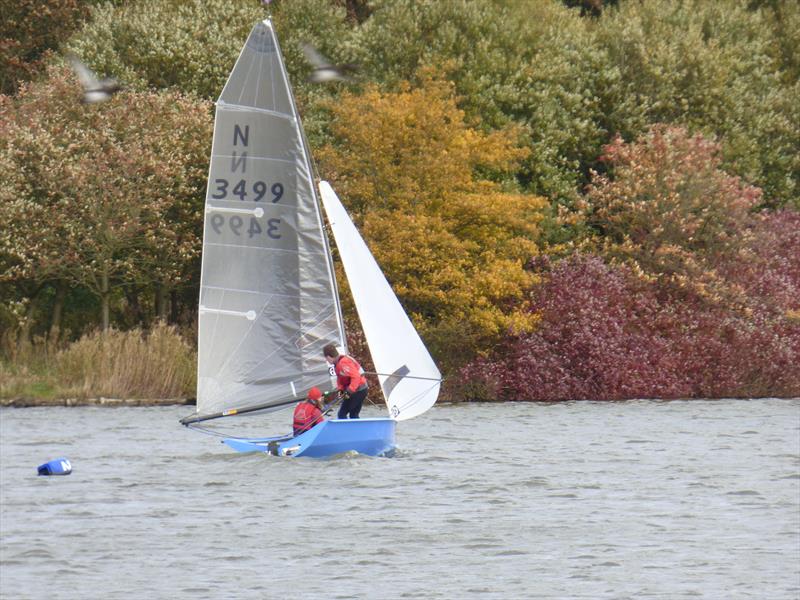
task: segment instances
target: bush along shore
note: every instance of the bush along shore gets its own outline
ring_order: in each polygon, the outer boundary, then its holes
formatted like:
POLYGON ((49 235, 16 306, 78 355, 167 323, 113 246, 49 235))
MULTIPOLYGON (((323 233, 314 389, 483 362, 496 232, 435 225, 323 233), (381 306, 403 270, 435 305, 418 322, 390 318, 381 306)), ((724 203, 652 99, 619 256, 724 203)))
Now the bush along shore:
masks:
POLYGON ((110 407, 131 406, 149 406, 195 405, 195 398, 175 398, 155 399, 133 398, 108 398, 104 397, 94 398, 44 398, 22 397, 20 398, 0 398, 0 407, 24 408, 28 407, 77 406, 106 406, 110 407))
MULTIPOLYGON (((272 13, 319 176, 332 183, 445 377, 439 401, 545 401, 800 396, 800 112, 798 103, 800 3, 781 0, 658 0, 464 1, 456 2, 306 0, 273 3, 272 13), (315 85, 298 48, 313 32, 330 57, 361 65, 358 85, 315 85)), ((252 25, 264 18, 263 8, 248 0, 94 2, 48 2, 48 11, 29 11, 27 2, 9 4, 9 57, 0 90, 0 398, 89 403, 110 399, 190 398, 195 395, 200 259, 207 197, 267 202, 278 187, 208 181, 208 152, 213 138, 213 105, 252 25), (96 72, 124 79, 125 87, 106 103, 80 105, 81 86, 68 62, 73 53, 96 72), (215 22, 214 34, 196 36, 193 24, 215 22)), ((349 351, 368 365, 369 357, 338 257, 334 254, 349 351)), ((229 234, 268 235, 262 219, 229 234)))
POLYGON ((56 346, 41 339, 28 345, 6 344, 6 354, 12 354, 11 360, 0 362, 0 406, 69 406, 92 405, 115 406, 147 406, 194 403, 196 370, 196 352, 176 328, 159 323, 147 331, 136 328, 126 332, 111 330, 104 333, 97 331, 86 335, 74 342, 56 346))
MULTIPOLYGON (((331 181, 445 377, 440 401, 524 401, 800 397, 800 170, 798 101, 800 3, 789 0, 499 2, 490 0, 455 2, 309 0, 273 3, 273 15, 319 177, 331 181), (319 86, 308 78, 309 65, 296 50, 313 32, 330 56, 360 64, 358 85, 319 86), (431 23, 447 23, 431 36, 431 23)), ((277 183, 208 181, 208 153, 213 137, 213 106, 252 24, 264 18, 264 8, 245 1, 23 2, 10 19, 25 25, 7 30, 10 66, 0 85, 0 395, 17 403, 142 403, 195 396, 200 261, 206 197, 277 202, 277 183), (72 53, 96 72, 124 79, 124 89, 105 102, 81 106, 82 87, 68 63, 72 53), (194 36, 196 22, 215 22, 214 36, 194 36)), ((347 285, 340 286, 349 352, 370 361, 347 285)), ((230 235, 267 235, 264 220, 230 235)))

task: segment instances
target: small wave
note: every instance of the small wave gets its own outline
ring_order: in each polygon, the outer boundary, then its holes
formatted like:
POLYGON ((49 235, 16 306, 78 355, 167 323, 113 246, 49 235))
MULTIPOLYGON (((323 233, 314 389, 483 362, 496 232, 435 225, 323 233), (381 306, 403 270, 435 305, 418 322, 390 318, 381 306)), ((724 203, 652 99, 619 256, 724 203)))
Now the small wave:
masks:
POLYGON ((56 440, 49 439, 42 441, 21 441, 16 443, 17 446, 23 447, 27 447, 54 446, 62 445, 63 443, 56 440))
POLYGON ((381 460, 387 458, 386 456, 370 456, 363 454, 361 454, 353 450, 349 450, 335 455, 317 460, 322 460, 327 462, 358 461, 366 460, 365 461, 381 460))
POLYGON ((38 548, 25 551, 18 554, 11 559, 17 558, 24 559, 39 558, 50 559, 54 558, 54 554, 44 549, 38 548))
POLYGON ((203 484, 203 487, 209 488, 222 487, 230 487, 231 484, 230 481, 208 481, 203 484))
POLYGON ((398 459, 406 459, 411 458, 425 453, 421 451, 413 448, 404 448, 396 447, 383 455, 387 458, 398 459))
POLYGON ((80 575, 83 571, 76 569, 60 568, 55 571, 54 575, 58 577, 59 576, 65 576, 80 575))
POLYGON ((517 550, 503 550, 505 551, 498 552, 493 555, 497 556, 521 556, 528 555, 529 552, 517 550))
POLYGON ((171 510, 160 510, 158 511, 154 511, 147 514, 147 518, 163 519, 179 517, 179 513, 171 510))
POLYGON ((422 461, 427 463, 448 462, 453 462, 453 456, 445 455, 425 454, 421 459, 422 461))
POLYGON ((549 483, 549 479, 542 477, 533 477, 521 481, 518 483, 524 487, 546 487, 549 483))
POLYGON ((464 547, 471 550, 485 550, 497 548, 500 545, 496 543, 477 543, 473 544, 465 544, 464 547))
POLYGON ((70 509, 64 511, 64 516, 75 518, 90 517, 94 517, 98 515, 95 512, 86 510, 68 510, 70 509))
POLYGON ((497 498, 493 498, 495 499, 491 499, 487 502, 491 505, 495 505, 496 506, 508 504, 510 503, 510 501, 505 499, 497 498))

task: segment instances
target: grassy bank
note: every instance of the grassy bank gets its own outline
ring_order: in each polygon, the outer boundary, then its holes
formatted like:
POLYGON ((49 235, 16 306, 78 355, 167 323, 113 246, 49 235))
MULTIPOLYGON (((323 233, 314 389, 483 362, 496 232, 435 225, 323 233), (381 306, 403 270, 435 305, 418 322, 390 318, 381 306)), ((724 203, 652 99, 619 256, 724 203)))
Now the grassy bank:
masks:
POLYGON ((126 404, 151 404, 180 402, 194 396, 196 371, 196 352, 174 327, 158 325, 147 331, 136 329, 127 332, 111 331, 88 334, 76 342, 57 348, 43 340, 5 345, 3 359, 0 363, 0 402, 5 405, 110 404, 125 399, 126 404))

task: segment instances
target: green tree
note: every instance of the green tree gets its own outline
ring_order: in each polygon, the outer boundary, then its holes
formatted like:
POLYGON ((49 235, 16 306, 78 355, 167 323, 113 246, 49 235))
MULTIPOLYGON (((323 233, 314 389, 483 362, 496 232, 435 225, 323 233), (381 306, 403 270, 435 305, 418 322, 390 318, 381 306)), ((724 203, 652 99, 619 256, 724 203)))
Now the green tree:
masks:
POLYGON ((80 89, 68 67, 53 67, 44 82, 24 85, 16 98, 0 97, 0 163, 4 168, 4 184, 0 190, 0 216, 4 224, 0 237, 0 253, 7 258, 3 279, 64 282, 89 289, 101 300, 103 329, 110 325, 110 304, 114 288, 136 283, 176 287, 187 280, 200 248, 199 240, 211 122, 208 104, 173 93, 135 92, 119 94, 103 105, 80 105, 80 89))
POLYGON ((460 104, 469 117, 480 117, 485 126, 496 128, 513 121, 527 126, 532 151, 518 176, 530 189, 567 203, 588 179, 589 169, 596 168, 601 146, 618 134, 631 141, 655 123, 675 123, 721 140, 724 166, 765 191, 765 206, 797 205, 800 173, 800 108, 795 56, 800 56, 800 3, 780 2, 774 7, 753 8, 745 0, 623 2, 617 7, 606 5, 597 19, 581 19, 578 11, 556 3, 494 2, 475 0, 459 3, 427 1, 383 0, 375 3, 372 16, 354 31, 352 42, 369 78, 390 87, 402 80, 415 80, 417 70, 428 65, 442 65, 456 85, 460 104))
POLYGON ((334 62, 352 62, 354 51, 349 41, 352 22, 347 15, 363 18, 367 11, 362 0, 351 0, 345 4, 328 0, 296 0, 272 3, 267 11, 254 0, 153 0, 146 2, 133 2, 101 5, 94 10, 91 21, 66 44, 66 48, 79 56, 98 73, 115 76, 134 89, 175 89, 211 100, 217 99, 253 25, 271 13, 294 92, 303 115, 305 127, 310 139, 318 142, 327 139, 325 114, 318 107, 320 103, 337 94, 342 85, 318 85, 307 81, 312 68, 302 51, 303 43, 311 43, 334 62))
POLYGON ((783 76, 784 83, 791 86, 800 80, 800 11, 796 3, 779 0, 769 0, 765 3, 764 12, 767 25, 775 44, 770 47, 783 76))
MULTIPOLYGON (((90 23, 68 43, 68 49, 76 53, 101 73, 113 74, 137 89, 174 88, 210 99, 217 98, 249 32, 255 23, 267 17, 267 12, 257 2, 222 0, 154 0, 147 2, 124 3, 118 6, 107 4, 95 8, 90 23)), ((310 88, 304 81, 311 69, 301 50, 302 42, 313 43, 334 60, 339 60, 340 45, 336 41, 344 38, 348 29, 346 9, 328 0, 295 0, 274 5, 274 20, 283 53, 294 85, 303 97, 310 88)), ((352 10, 360 10, 356 1, 352 10)))
POLYGON ((126 2, 117 6, 108 2, 94 8, 90 22, 66 44, 66 49, 75 53, 101 74, 112 74, 132 88, 143 90, 151 88, 173 88, 211 99, 218 96, 252 26, 267 15, 257 2, 218 0, 157 0, 150 2, 126 2))
MULTIPOLYGON (((800 85, 796 77, 788 77, 786 55, 800 55, 799 36, 782 34, 775 27, 775 16, 770 9, 749 10, 747 1, 727 0, 716 2, 655 0, 651 2, 628 2, 620 4, 619 10, 606 10, 597 22, 596 36, 609 55, 608 69, 618 69, 622 77, 618 109, 611 114, 609 129, 629 140, 635 139, 654 123, 673 123, 721 140, 723 165, 729 170, 763 189, 765 205, 773 207, 788 204, 800 207, 800 101, 800 85)), ((800 4, 784 2, 781 15, 788 28, 800 18, 800 4)))
MULTIPOLYGON (((335 62, 358 62, 363 69, 354 89, 371 81, 391 92, 403 81, 419 83, 421 70, 432 66, 444 71, 454 83, 467 120, 490 132, 513 122, 524 126, 531 152, 511 174, 527 189, 568 205, 587 181, 602 146, 618 134, 631 141, 654 123, 675 123, 721 140, 725 167, 765 190, 765 206, 797 204, 800 167, 797 63, 800 4, 785 1, 758 7, 746 0, 623 2, 593 2, 546 2, 391 0, 358 1, 296 0, 274 3, 271 8, 309 137, 316 145, 330 141, 330 121, 322 106, 349 85, 310 85, 305 79, 311 68, 300 50, 301 42, 311 42, 335 62), (598 18, 580 18, 581 9, 603 6, 598 18)), ((92 22, 68 45, 101 73, 114 74, 136 88, 173 87, 215 99, 251 26, 266 13, 255 2, 219 0, 156 0, 152 2, 101 6, 94 11, 92 22)))
POLYGON ((375 3, 374 13, 354 34, 353 43, 358 50, 357 60, 363 64, 368 77, 391 88, 403 79, 418 82, 421 69, 432 66, 444 70, 455 84, 459 104, 469 121, 480 122, 485 129, 498 129, 513 122, 525 127, 531 152, 520 164, 517 177, 531 191, 567 201, 572 199, 590 164, 610 135, 605 126, 605 113, 611 110, 616 100, 612 95, 619 73, 613 69, 606 69, 607 59, 577 10, 571 10, 556 2, 492 2, 485 0, 458 2, 383 0, 375 3))

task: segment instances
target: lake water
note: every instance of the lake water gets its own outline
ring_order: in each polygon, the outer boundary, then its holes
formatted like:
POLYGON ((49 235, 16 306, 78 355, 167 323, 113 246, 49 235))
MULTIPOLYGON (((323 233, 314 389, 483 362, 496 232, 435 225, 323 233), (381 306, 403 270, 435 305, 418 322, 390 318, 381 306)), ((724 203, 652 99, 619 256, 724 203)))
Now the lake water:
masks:
MULTIPOLYGON (((185 429, 176 422, 194 407, 0 409, 0 597, 5 599, 174 598, 492 598, 633 598, 800 599, 800 400, 722 400, 718 401, 468 405, 438 406, 421 417, 398 425, 398 452, 394 459, 344 455, 327 461, 233 454, 215 438, 185 429), (70 458, 74 471, 68 477, 37 477, 36 465, 63 456, 70 458)), ((376 407, 361 414, 379 416, 376 407)))

